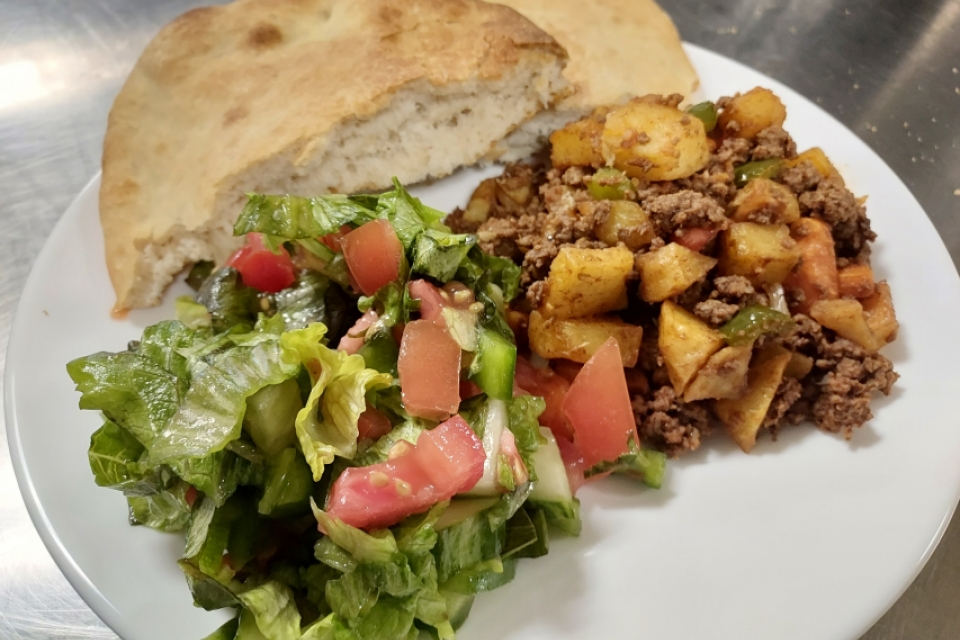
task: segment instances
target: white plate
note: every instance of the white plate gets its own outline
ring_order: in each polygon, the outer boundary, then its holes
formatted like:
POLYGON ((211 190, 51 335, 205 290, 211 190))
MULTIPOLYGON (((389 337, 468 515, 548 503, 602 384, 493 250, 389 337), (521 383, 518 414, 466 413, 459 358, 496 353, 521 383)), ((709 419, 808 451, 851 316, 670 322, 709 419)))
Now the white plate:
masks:
MULTIPOLYGON (((874 402, 876 417, 849 442, 808 427, 788 429, 776 444, 764 438, 750 456, 743 455, 721 435, 708 441, 700 451, 670 465, 664 488, 654 492, 614 478, 582 490, 584 532, 579 539, 557 540, 548 557, 521 563, 516 581, 497 591, 480 596, 460 637, 530 639, 647 637, 662 640, 773 638, 788 640, 856 639, 896 600, 930 556, 954 510, 960 490, 960 423, 952 403, 960 383, 960 346, 954 325, 960 316, 960 281, 944 246, 919 205, 892 171, 853 133, 797 93, 741 65, 701 49, 687 47, 702 80, 701 96, 714 98, 761 84, 773 89, 789 107, 787 127, 802 148, 818 145, 837 163, 855 194, 868 194, 870 214, 879 237, 873 257, 877 275, 890 281, 902 327, 898 341, 886 351, 902 376, 891 398, 874 402)), ((16 472, 31 516, 52 555, 78 592, 113 629, 128 640, 187 640, 204 636, 228 616, 195 609, 175 561, 183 547, 180 537, 127 526, 123 496, 94 485, 85 459, 89 435, 100 425, 97 414, 77 410, 78 397, 63 367, 70 359, 99 350, 120 350, 147 325, 172 315, 172 292, 164 308, 134 313, 121 322, 107 316, 114 297, 104 267, 95 178, 68 209, 39 256, 22 297, 11 335, 5 388, 9 439, 16 472)), ((465 200, 478 175, 468 172, 420 191, 430 204, 446 209, 465 200)))

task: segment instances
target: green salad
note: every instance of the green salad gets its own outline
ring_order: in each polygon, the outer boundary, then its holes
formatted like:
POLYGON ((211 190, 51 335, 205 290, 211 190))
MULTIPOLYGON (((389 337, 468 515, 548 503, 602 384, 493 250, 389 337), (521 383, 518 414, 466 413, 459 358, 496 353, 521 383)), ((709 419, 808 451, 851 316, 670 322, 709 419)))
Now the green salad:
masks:
MULTIPOLYGON (((393 190, 379 195, 303 197, 251 195, 234 228, 247 242, 222 267, 198 263, 187 277, 197 294, 176 300, 177 319, 150 326, 122 352, 100 352, 68 363, 67 369, 81 395, 80 408, 102 412, 104 424, 92 435, 88 458, 97 484, 124 492, 131 524, 186 534, 181 566, 197 607, 237 609, 237 616, 207 638, 225 640, 386 640, 428 637, 450 639, 466 618, 476 594, 499 587, 514 578, 519 559, 546 555, 551 534, 579 535, 581 524, 576 489, 586 479, 622 472, 657 488, 663 478, 664 455, 640 448, 632 424, 591 417, 589 404, 571 405, 601 381, 620 395, 619 381, 609 385, 600 352, 570 384, 532 365, 518 350, 506 310, 518 291, 520 269, 511 261, 482 253, 474 235, 450 233, 440 212, 421 203, 396 182, 393 190)), ((620 361, 614 340, 610 357, 620 361)))

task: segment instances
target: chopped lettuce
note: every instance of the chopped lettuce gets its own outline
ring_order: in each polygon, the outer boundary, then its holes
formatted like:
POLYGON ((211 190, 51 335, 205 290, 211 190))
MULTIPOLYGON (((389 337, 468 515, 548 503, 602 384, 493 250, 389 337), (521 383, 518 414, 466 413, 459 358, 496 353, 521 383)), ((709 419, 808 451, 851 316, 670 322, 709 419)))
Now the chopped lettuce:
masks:
POLYGON ((198 290, 197 301, 205 307, 210 314, 213 329, 218 332, 241 326, 250 326, 254 324, 259 306, 257 293, 255 289, 246 286, 242 283, 239 273, 231 267, 224 267, 212 273, 198 290))
POLYGON ((666 461, 666 456, 661 452, 640 448, 631 437, 628 450, 615 461, 598 463, 584 473, 587 478, 597 475, 611 472, 624 475, 641 481, 653 488, 660 488, 664 477, 666 461))
POLYGON ((414 257, 412 268, 413 272, 429 276, 443 283, 452 280, 469 251, 477 242, 477 236, 469 234, 454 234, 444 231, 432 229, 426 229, 416 237, 413 252, 414 257))
POLYGON ((299 413, 296 420, 296 429, 299 442, 308 463, 313 471, 315 481, 319 482, 325 466, 331 464, 336 456, 351 458, 357 453, 358 425, 359 415, 366 409, 366 395, 368 391, 388 386, 393 381, 391 376, 366 367, 362 357, 330 349, 321 343, 326 329, 321 323, 299 330, 285 333, 281 339, 285 348, 296 354, 310 375, 313 386, 305 407, 299 413))
POLYGON ((252 232, 259 232, 267 235, 289 240, 314 239, 339 231, 342 226, 348 224, 359 225, 374 218, 362 199, 343 195, 332 195, 310 198, 287 195, 273 195, 251 194, 234 227, 234 235, 240 236, 252 232))
POLYGON ((275 581, 270 581, 264 584, 239 594, 238 598, 245 608, 254 619, 259 630, 267 640, 297 640, 300 636, 300 628, 301 616, 294 601, 293 594, 289 588, 275 581))

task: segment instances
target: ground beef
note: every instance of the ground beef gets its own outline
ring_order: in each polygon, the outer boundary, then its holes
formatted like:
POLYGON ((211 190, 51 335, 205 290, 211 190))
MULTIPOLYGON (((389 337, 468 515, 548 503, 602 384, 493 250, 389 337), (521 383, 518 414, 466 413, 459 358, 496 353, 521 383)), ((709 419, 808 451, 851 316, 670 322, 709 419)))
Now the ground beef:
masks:
POLYGON ((721 325, 732 319, 741 308, 739 305, 726 303, 716 299, 709 299, 697 303, 694 307, 694 313, 707 322, 714 325, 721 325))
POLYGON ((796 156, 796 145, 790 135, 779 126, 774 125, 760 131, 756 137, 756 146, 752 149, 751 160, 777 159, 788 159, 796 156))
POLYGON ((634 397, 632 403, 634 414, 641 440, 647 445, 662 451, 672 457, 697 449, 703 437, 711 431, 709 411, 697 403, 686 403, 677 397, 672 386, 667 385, 653 391, 652 398, 634 397))
POLYGON ((781 170, 779 176, 780 181, 798 195, 814 189, 818 186, 822 179, 821 175, 811 162, 805 160, 792 167, 788 167, 781 170))
POLYGON ((877 390, 887 395, 898 378, 890 361, 880 354, 867 351, 850 341, 836 336, 832 331, 824 329, 806 315, 798 314, 794 318, 797 327, 781 341, 788 348, 814 358, 814 368, 802 381, 801 394, 783 418, 783 424, 792 424, 811 419, 822 430, 842 434, 849 440, 854 430, 873 417, 869 406, 871 394, 877 390))
POLYGON ((855 258, 869 254, 869 245, 876 237, 870 226, 863 200, 855 197, 844 185, 839 177, 829 177, 821 180, 814 191, 810 191, 800 194, 799 199, 802 214, 822 219, 831 226, 838 257, 855 258))
POLYGON ((791 377, 785 377, 782 381, 777 390, 761 426, 770 429, 774 439, 782 425, 781 421, 788 412, 801 397, 803 388, 799 380, 791 377))
POLYGON ((686 190, 671 194, 657 196, 641 203, 650 216, 660 236, 672 235, 678 228, 706 227, 725 228, 730 223, 723 208, 713 199, 691 190, 686 190))

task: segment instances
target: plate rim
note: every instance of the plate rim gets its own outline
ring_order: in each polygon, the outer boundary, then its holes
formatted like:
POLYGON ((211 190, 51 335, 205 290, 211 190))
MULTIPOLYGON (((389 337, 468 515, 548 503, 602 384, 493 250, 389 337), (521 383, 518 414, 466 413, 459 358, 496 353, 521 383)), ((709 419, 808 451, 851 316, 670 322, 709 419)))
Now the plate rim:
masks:
MULTIPOLYGON (((14 367, 6 366, 3 385, 4 415, 11 463, 20 493, 33 525, 58 568, 80 597, 109 628, 123 639, 124 617, 103 594, 76 562, 56 532, 37 493, 22 445, 16 408, 17 402, 14 367)), ((18 360, 21 341, 17 339, 25 331, 26 317, 22 313, 24 302, 36 288, 35 280, 40 276, 38 267, 54 249, 54 240, 62 235, 82 202, 97 195, 91 192, 99 188, 102 172, 98 170, 79 191, 64 211, 45 240, 31 267, 17 301, 8 335, 8 346, 5 364, 18 360)), ((960 285, 960 275, 950 256, 942 237, 925 210, 908 186, 881 156, 850 128, 815 102, 782 82, 727 55, 684 41, 683 48, 698 55, 714 56, 739 69, 763 76, 765 80, 800 97, 863 144, 870 152, 896 179, 896 186, 901 187, 931 224, 939 242, 935 250, 948 258, 954 280, 960 285)), ((960 486, 955 486, 951 506, 945 513, 924 552, 913 568, 912 574, 859 631, 857 639, 868 631, 908 590, 940 544, 960 502, 960 486)), ((699 86, 692 95, 702 90, 699 86)))

